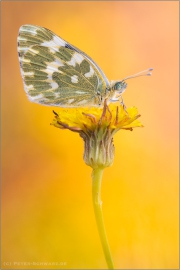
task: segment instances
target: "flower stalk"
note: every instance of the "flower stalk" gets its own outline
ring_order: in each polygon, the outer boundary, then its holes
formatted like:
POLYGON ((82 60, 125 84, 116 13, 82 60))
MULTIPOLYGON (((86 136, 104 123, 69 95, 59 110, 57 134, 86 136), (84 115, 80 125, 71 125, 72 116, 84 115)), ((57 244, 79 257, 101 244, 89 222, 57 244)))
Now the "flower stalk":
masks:
POLYGON ((102 177, 104 169, 98 168, 94 169, 93 168, 92 177, 92 197, 94 210, 98 231, 100 238, 106 261, 109 269, 114 269, 114 265, 113 262, 109 245, 108 240, 106 233, 103 217, 102 209, 101 192, 101 187, 102 177))

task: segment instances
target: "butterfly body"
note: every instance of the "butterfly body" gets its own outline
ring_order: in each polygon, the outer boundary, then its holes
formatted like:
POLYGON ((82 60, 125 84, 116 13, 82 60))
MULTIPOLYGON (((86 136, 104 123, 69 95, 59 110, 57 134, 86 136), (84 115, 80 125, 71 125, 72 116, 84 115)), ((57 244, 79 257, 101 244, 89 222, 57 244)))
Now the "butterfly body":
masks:
POLYGON ((39 26, 31 25, 24 25, 20 27, 18 38, 18 51, 21 73, 23 80, 25 92, 26 92, 29 99, 33 102, 45 105, 64 107, 74 107, 95 106, 99 106, 103 105, 105 98, 109 102, 118 100, 127 85, 124 81, 109 82, 105 75, 95 62, 91 58, 74 46, 70 44, 47 29, 39 26))

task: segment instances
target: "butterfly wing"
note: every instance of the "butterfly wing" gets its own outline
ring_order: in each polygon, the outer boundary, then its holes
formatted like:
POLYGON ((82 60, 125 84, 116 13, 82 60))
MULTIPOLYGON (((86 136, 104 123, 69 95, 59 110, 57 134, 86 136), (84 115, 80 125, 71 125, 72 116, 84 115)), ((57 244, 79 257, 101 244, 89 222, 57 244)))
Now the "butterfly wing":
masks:
POLYGON ((23 25, 20 29, 18 39, 18 50, 21 72, 24 83, 25 90, 30 100, 37 103, 48 105, 64 107, 74 107, 90 105, 97 105, 96 98, 97 100, 97 93, 104 94, 109 84, 108 80, 100 69, 91 58, 47 29, 42 27, 31 25, 23 25))

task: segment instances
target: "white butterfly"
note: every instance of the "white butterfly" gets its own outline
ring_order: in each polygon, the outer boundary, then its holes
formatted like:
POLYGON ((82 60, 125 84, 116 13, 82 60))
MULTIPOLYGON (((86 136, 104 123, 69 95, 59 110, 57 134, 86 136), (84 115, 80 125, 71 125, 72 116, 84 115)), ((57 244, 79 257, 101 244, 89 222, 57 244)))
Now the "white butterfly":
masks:
POLYGON ((24 88, 30 100, 37 103, 47 105, 65 107, 101 106, 106 98, 110 102, 118 101, 128 84, 124 81, 130 78, 145 75, 151 75, 150 69, 144 71, 128 77, 122 80, 109 82, 105 75, 95 62, 88 56, 86 54, 45 28, 33 25, 24 25, 20 27, 18 39, 18 50, 21 73, 24 84, 24 88))

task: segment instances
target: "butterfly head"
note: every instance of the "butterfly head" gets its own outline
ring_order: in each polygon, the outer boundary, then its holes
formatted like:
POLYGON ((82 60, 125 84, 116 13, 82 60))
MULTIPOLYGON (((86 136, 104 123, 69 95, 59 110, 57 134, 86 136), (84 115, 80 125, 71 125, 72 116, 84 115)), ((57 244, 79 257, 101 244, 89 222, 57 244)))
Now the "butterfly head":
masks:
POLYGON ((127 83, 123 80, 124 81, 119 81, 115 82, 114 87, 113 85, 113 90, 119 92, 117 93, 122 94, 125 90, 127 87, 127 83))
POLYGON ((129 79, 141 76, 150 76, 153 69, 151 68, 148 69, 143 71, 142 71, 133 75, 127 77, 120 81, 111 81, 109 91, 109 99, 111 102, 115 102, 119 100, 121 96, 121 100, 122 98, 121 94, 124 92, 127 87, 127 85, 126 80, 129 79))
POLYGON ((149 76, 151 75, 151 71, 154 69, 150 68, 149 69, 142 71, 133 75, 127 77, 120 81, 116 81, 112 82, 111 87, 114 91, 116 91, 120 94, 124 92, 127 87, 127 85, 126 80, 129 79, 141 76, 149 76))

